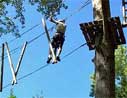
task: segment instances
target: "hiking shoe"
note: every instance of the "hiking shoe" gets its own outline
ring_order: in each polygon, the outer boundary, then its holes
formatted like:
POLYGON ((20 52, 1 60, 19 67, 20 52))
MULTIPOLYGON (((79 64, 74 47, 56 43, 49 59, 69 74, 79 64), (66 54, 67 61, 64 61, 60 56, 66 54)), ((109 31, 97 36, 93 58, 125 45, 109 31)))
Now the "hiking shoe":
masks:
POLYGON ((58 60, 56 61, 60 61, 60 57, 58 55, 56 59, 58 60))
POLYGON ((57 62, 57 60, 56 60, 52 62, 52 64, 56 64, 57 62))
POLYGON ((50 57, 48 57, 47 62, 47 64, 49 64, 52 58, 50 57))

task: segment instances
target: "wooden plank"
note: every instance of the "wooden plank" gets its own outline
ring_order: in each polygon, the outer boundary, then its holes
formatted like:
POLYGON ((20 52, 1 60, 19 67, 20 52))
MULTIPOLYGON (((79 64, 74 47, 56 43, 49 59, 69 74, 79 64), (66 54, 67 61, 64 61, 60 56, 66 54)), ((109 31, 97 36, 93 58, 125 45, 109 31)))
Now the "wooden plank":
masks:
POLYGON ((121 38, 121 44, 126 44, 126 40, 124 34, 120 20, 120 18, 119 17, 115 17, 116 23, 117 23, 117 27, 119 32, 120 40, 121 38))
POLYGON ((93 50, 95 47, 95 45, 93 39, 94 35, 93 37, 93 26, 92 28, 93 23, 92 22, 88 22, 86 25, 87 32, 87 36, 89 40, 86 42, 90 43, 88 44, 89 48, 89 50, 93 50))
POLYGON ((1 61, 0 64, 0 92, 2 92, 3 86, 3 75, 4 63, 4 44, 2 44, 1 59, 0 60, 1 61))
POLYGON ((123 23, 124 25, 127 21, 126 22, 126 18, 125 5, 125 0, 122 0, 122 9, 123 19, 123 23))
POLYGON ((85 30, 85 26, 84 23, 82 23, 80 24, 80 28, 83 32, 85 30))
POLYGON ((51 43, 50 37, 48 31, 45 20, 45 18, 43 19, 42 17, 42 24, 45 30, 48 41, 50 49, 51 50, 53 63, 57 63, 56 56, 54 52, 53 47, 51 43))
MULTIPOLYGON (((24 55, 27 44, 27 42, 25 42, 22 49, 19 59, 17 65, 15 73, 15 76, 17 76, 19 69, 23 58, 23 54, 24 55)), ((12 85, 14 85, 14 80, 12 80, 12 85)))
POLYGON ((87 30, 88 24, 86 23, 82 23, 84 24, 80 24, 81 29, 84 36, 86 40, 88 46, 89 46, 91 41, 90 42, 90 38, 88 32, 88 28, 87 30))
POLYGON ((91 37, 89 33, 90 33, 89 28, 89 27, 88 23, 83 23, 81 24, 80 25, 81 29, 84 36, 86 40, 87 44, 89 48, 89 50, 93 50, 95 45, 94 46, 91 40, 91 37))
POLYGON ((10 67, 12 74, 12 75, 15 85, 17 82, 15 74, 14 68, 11 57, 10 52, 7 41, 5 44, 6 50, 7 48, 7 53, 9 61, 10 67))
POLYGON ((117 24, 114 19, 114 18, 110 19, 112 20, 112 23, 111 30, 113 27, 114 31, 115 32, 111 32, 114 34, 114 37, 116 45, 120 45, 121 44, 120 39, 119 33, 117 29, 119 28, 117 28, 117 24))
POLYGON ((87 29, 89 29, 89 33, 88 33, 90 37, 91 43, 91 44, 95 44, 95 38, 94 40, 95 36, 94 24, 91 22, 88 23, 89 28, 87 29))
POLYGON ((120 43, 119 38, 117 31, 116 24, 114 22, 113 18, 110 18, 109 21, 110 29, 111 33, 111 37, 113 38, 111 38, 113 42, 114 48, 117 49, 117 45, 121 44, 120 43))

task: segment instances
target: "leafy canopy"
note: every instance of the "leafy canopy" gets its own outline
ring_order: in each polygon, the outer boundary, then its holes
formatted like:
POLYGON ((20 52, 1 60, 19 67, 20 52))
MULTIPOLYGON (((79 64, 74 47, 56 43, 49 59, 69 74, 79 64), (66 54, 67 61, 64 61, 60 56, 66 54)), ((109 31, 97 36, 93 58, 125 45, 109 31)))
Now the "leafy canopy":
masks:
POLYGON ((28 0, 30 1, 26 0, 0 0, 0 36, 2 36, 4 34, 11 33, 18 37, 19 37, 19 28, 21 25, 22 29, 25 25, 25 19, 24 14, 25 10, 28 10, 26 9, 25 8, 25 2, 29 2, 29 4, 33 6, 33 5, 37 6, 37 11, 40 12, 40 13, 48 18, 51 15, 55 17, 56 15, 60 14, 60 9, 63 8, 67 9, 67 7, 64 3, 63 0, 28 0), (14 13, 14 15, 9 15, 12 13, 14 13))
POLYGON ((48 18, 50 15, 55 16, 59 14, 60 14, 60 9, 62 8, 67 9, 68 7, 64 4, 63 0, 29 0, 29 2, 33 5, 35 5, 36 3, 37 7, 37 11, 38 11, 44 15, 48 18))
POLYGON ((3 34, 11 33, 15 34, 15 36, 19 37, 19 33, 18 26, 16 25, 14 20, 17 20, 18 19, 22 25, 22 27, 25 23, 25 19, 23 14, 24 10, 23 4, 24 0, 0 0, 0 36, 3 34), (10 12, 10 9, 15 9, 15 16, 13 16, 13 17, 8 14, 13 12, 10 12))

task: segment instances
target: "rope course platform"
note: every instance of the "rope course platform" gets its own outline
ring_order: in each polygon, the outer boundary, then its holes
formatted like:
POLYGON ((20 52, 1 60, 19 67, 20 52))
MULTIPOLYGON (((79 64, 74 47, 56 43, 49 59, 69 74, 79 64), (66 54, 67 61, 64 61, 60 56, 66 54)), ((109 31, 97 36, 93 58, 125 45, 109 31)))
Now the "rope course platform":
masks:
MULTIPOLYGON (((100 40, 96 37, 100 35, 103 36, 103 20, 99 20, 101 21, 95 21, 86 23, 82 23, 81 22, 80 27, 85 38, 88 46, 89 48, 89 50, 94 50, 97 44, 96 43, 97 40, 100 40)), ((120 21, 120 18, 118 17, 112 17, 107 20, 109 24, 109 29, 110 29, 109 31, 111 32, 110 36, 113 42, 114 47, 117 48, 118 45, 125 44, 126 42, 123 30, 122 25, 120 21)))
POLYGON ((94 21, 92 22, 84 23, 80 24, 81 29, 85 38, 87 42, 88 47, 89 45, 89 50, 93 50, 95 47, 95 37, 96 33, 100 31, 101 29, 102 31, 102 21, 94 21))

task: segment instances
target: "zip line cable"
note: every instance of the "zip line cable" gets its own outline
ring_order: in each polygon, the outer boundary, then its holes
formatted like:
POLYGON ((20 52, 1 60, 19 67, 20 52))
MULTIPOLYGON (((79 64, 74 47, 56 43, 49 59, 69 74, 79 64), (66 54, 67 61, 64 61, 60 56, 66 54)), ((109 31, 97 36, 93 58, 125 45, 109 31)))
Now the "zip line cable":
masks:
MULTIPOLYGON (((40 23, 38 24, 37 24, 33 26, 27 30, 23 32, 20 36, 20 37, 11 39, 12 40, 8 41, 8 43, 12 43, 13 42, 19 38, 24 35, 31 31, 35 28, 39 26, 41 23, 40 23)), ((1 48, 1 47, 0 46, 0 48, 1 48)))
POLYGON ((87 44, 88 43, 85 43, 81 45, 70 52, 62 57, 62 59, 64 59, 75 52, 76 51, 87 44))
POLYGON ((85 7, 91 3, 91 0, 87 0, 81 7, 77 9, 73 12, 67 17, 65 19, 66 21, 69 17, 74 16, 72 15, 80 11, 85 7))
MULTIPOLYGON (((49 66, 50 65, 52 64, 46 64, 44 65, 40 65, 42 66, 33 71, 17 79, 18 80, 20 81, 21 80, 30 76, 43 69, 49 66)), ((64 59, 66 58, 75 52, 79 49, 86 45, 88 43, 85 43, 81 45, 68 53, 64 56, 61 58, 64 59)), ((10 83, 6 85, 2 88, 4 89, 12 85, 10 84, 12 83, 10 83)))
MULTIPOLYGON (((22 36, 25 35, 27 33, 33 30, 35 28, 42 24, 41 23, 35 25, 30 28, 28 30, 24 31, 20 36, 22 36)), ((11 43, 17 39, 18 39, 18 38, 15 38, 9 41, 9 43, 11 43)), ((19 37, 19 38, 21 38, 19 37)))

